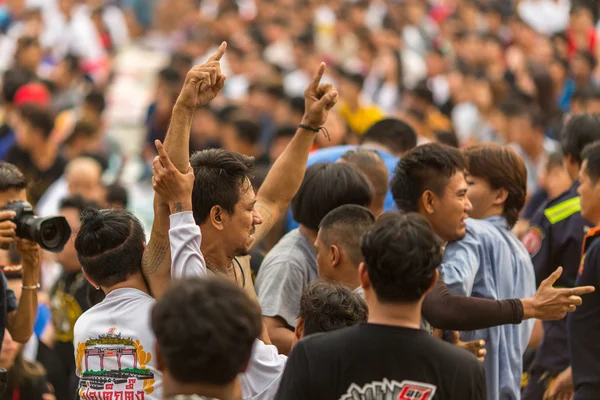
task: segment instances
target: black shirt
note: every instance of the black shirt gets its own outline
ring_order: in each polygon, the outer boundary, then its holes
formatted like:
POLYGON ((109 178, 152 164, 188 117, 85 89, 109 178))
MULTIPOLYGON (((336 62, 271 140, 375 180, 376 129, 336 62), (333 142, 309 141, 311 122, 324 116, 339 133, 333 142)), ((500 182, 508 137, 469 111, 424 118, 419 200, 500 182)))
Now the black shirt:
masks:
POLYGON ((1 277, 0 288, 0 349, 1 351, 3 337, 8 323, 8 313, 16 310, 18 306, 17 300, 15 294, 12 290, 8 288, 8 283, 6 278, 3 272, 0 272, 1 277))
MULTIPOLYGON (((598 339, 600 335, 600 291, 596 291, 583 297, 583 302, 568 318, 568 325, 569 343, 572 367, 573 381, 576 393, 575 398, 579 400, 598 399, 600 390, 600 343, 598 339)), ((580 286, 591 285, 596 287, 600 286, 600 229, 594 228, 586 238, 584 244, 585 254, 582 261, 576 285, 580 286)))
POLYGON ((293 349, 287 363, 276 399, 287 400, 298 400, 373 399, 380 398, 434 400, 484 400, 486 396, 486 383, 482 364, 468 352, 433 337, 423 330, 365 323, 325 334, 315 334, 300 341, 293 349))

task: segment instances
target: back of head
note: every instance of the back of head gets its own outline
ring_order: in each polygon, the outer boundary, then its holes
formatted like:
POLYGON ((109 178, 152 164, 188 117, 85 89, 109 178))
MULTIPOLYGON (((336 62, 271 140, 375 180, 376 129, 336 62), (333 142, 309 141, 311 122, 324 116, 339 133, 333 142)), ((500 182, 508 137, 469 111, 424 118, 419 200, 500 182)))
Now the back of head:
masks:
POLYGON ((32 81, 35 77, 31 72, 24 69, 10 69, 4 73, 2 80, 2 95, 4 103, 12 103, 17 92, 19 88, 32 81))
POLYGON ((394 199, 399 209, 405 212, 418 212, 420 199, 424 192, 429 190, 441 197, 451 177, 458 172, 463 172, 465 168, 464 158, 459 150, 445 145, 434 143, 429 143, 417 147, 406 154, 399 162, 396 168, 390 185, 394 199))
POLYGON ((127 208, 129 198, 127 189, 122 185, 118 183, 114 183, 107 186, 106 189, 106 202, 113 208, 118 207, 123 208, 127 208))
POLYGON ((342 246, 353 265, 358 268, 359 264, 363 261, 362 254, 360 250, 360 243, 363 235, 371 229, 375 223, 376 219, 373 213, 368 209, 359 205, 347 204, 339 207, 333 210, 326 215, 321 222, 319 228, 319 237, 323 244, 328 247, 334 244, 342 246))
POLYGON ((211 149, 197 152, 191 156, 190 163, 194 171, 195 179, 194 188, 192 194, 192 201, 194 218, 197 224, 203 224, 206 220, 214 206, 219 206, 232 215, 240 197, 240 191, 250 187, 250 180, 254 166, 254 158, 222 149, 211 149))
POLYGON ((129 212, 122 210, 100 210, 88 209, 82 214, 81 226, 75 242, 75 246, 79 260, 85 272, 94 283, 103 287, 109 287, 126 280, 133 275, 141 271, 141 265, 145 244, 145 236, 143 228, 139 220, 129 212))
POLYGON ((27 182, 26 178, 22 172, 14 165, 0 160, 0 192, 5 192, 11 190, 15 190, 19 191, 27 188, 27 182))
POLYGON ((579 164, 581 164, 582 160, 581 154, 585 146, 597 140, 600 140, 600 115, 579 114, 571 117, 563 129, 561 133, 562 150, 565 156, 571 155, 572 159, 579 164))
POLYGON ((105 110, 106 106, 106 102, 104 94, 101 91, 95 90, 88 94, 85 98, 85 104, 91 107, 99 114, 100 114, 105 110))
POLYGON ((82 195, 77 194, 66 197, 61 200, 59 204, 59 210, 70 209, 74 209, 78 211, 81 216, 86 209, 99 209, 99 205, 94 201, 85 199, 82 195))
POLYGON ((600 178, 600 141, 596 141, 586 146, 582 152, 582 161, 587 161, 586 174, 589 177, 594 186, 600 178))
POLYGON ((430 225, 425 218, 415 213, 410 213, 402 215, 392 212, 382 215, 377 221, 373 229, 362 238, 361 249, 371 284, 380 302, 387 303, 413 302, 421 299, 431 285, 433 281, 437 267, 441 265, 443 258, 441 239, 434 233, 430 225))
POLYGON ((21 120, 27 123, 42 134, 43 137, 48 139, 54 128, 54 117, 51 111, 47 108, 31 103, 27 103, 18 107, 17 110, 21 120))
POLYGON ((294 219, 300 224, 314 231, 318 230, 320 222, 330 211, 344 204, 355 204, 363 206, 370 206, 373 196, 371 186, 364 175, 349 165, 342 163, 319 163, 311 166, 307 169, 304 179, 296 195, 293 199, 291 206, 294 219))
POLYGON ((181 383, 192 384, 225 385, 233 381, 239 373, 243 372, 250 358, 253 344, 262 331, 261 312, 259 306, 236 286, 224 279, 215 277, 200 279, 189 279, 174 282, 155 306, 152 312, 152 326, 160 351, 160 355, 168 374, 181 383))
POLYGON ((388 172, 385 164, 379 153, 373 150, 365 148, 356 148, 358 149, 348 151, 341 156, 341 160, 349 164, 364 173, 373 186, 375 198, 380 199, 385 198, 388 190, 388 172))
POLYGON ((382 145, 390 149, 393 153, 398 155, 403 154, 408 151, 417 146, 417 134, 411 126, 400 120, 392 118, 388 118, 379 121, 372 125, 364 134, 361 141, 363 144, 370 142, 382 145))
POLYGON ((237 139, 246 143, 250 145, 255 145, 259 142, 261 134, 261 130, 259 125, 255 122, 249 119, 245 118, 239 118, 232 123, 236 130, 237 135, 237 139))
POLYGON ((525 164, 523 160, 515 151, 508 147, 490 143, 486 144, 481 144, 470 147, 464 151, 465 158, 469 175, 485 180, 493 190, 504 189, 507 191, 507 197, 504 203, 504 216, 508 222, 511 228, 516 224, 519 214, 525 203, 527 191, 527 172, 525 164))
POLYGON ((368 315, 368 310, 366 302, 358 295, 345 286, 321 280, 318 280, 311 283, 304 291, 301 297, 300 304, 300 310, 299 317, 304 321, 304 336, 316 333, 329 332, 343 328, 352 326, 362 322, 366 322, 368 315))

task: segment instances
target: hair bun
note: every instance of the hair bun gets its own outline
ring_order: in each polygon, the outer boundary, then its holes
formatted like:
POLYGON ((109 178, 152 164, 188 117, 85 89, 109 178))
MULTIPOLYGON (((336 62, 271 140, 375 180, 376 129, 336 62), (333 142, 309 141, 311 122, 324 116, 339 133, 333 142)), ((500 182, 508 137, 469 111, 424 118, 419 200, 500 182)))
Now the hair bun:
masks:
POLYGON ((104 221, 103 216, 101 211, 93 208, 86 208, 83 212, 81 216, 81 222, 82 226, 84 225, 88 226, 91 231, 102 229, 104 226, 104 221))

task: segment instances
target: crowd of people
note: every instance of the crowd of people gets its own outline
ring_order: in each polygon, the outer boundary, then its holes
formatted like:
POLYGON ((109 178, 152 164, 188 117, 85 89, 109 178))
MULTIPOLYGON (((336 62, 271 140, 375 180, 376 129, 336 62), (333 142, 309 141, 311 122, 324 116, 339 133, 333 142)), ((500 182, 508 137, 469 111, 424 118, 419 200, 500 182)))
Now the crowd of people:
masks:
POLYGON ((600 187, 600 4, 593 0, 0 0, 0 135, 0 400, 147 399, 453 399, 596 400, 600 387, 600 293, 593 290, 599 285, 600 187), (18 209, 29 205, 39 217, 62 216, 68 228, 63 242, 48 247, 43 232, 37 236, 18 209))

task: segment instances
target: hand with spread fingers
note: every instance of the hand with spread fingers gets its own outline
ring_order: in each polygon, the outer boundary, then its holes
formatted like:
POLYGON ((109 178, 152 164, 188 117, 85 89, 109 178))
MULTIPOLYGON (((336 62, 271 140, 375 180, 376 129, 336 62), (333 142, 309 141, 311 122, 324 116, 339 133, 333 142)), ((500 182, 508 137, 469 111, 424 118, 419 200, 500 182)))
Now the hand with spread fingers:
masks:
POLYGON ((576 307, 582 304, 582 300, 581 295, 591 293, 595 291, 594 286, 586 286, 571 288, 554 288, 553 286, 562 273, 562 267, 560 267, 541 283, 534 297, 522 300, 524 309, 524 319, 533 318, 544 320, 556 320, 564 318, 568 312, 574 312, 576 307))
POLYGON ((304 95, 305 99, 305 113, 301 123, 315 129, 317 129, 323 125, 327 119, 328 113, 338 101, 338 91, 330 84, 321 84, 320 82, 325 71, 325 63, 321 63, 317 72, 311 83, 305 91, 304 95))
POLYGON ((192 191, 194 184, 194 174, 190 165, 186 174, 180 172, 173 164, 160 141, 156 139, 155 145, 159 154, 153 161, 152 170, 153 174, 152 181, 152 186, 163 202, 168 204, 172 213, 192 210, 191 203, 192 191))
POLYGON ((205 105, 209 103, 217 96, 224 86, 226 78, 221 72, 220 61, 227 47, 227 43, 223 42, 212 56, 210 56, 206 63, 193 67, 186 76, 183 87, 175 105, 181 107, 193 112, 197 108, 205 105))

